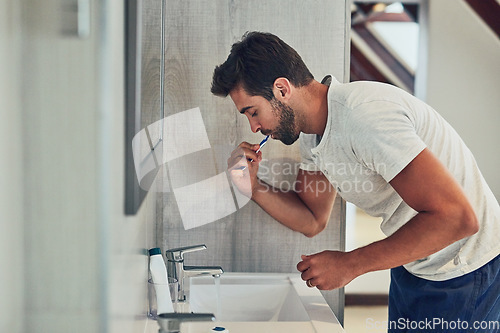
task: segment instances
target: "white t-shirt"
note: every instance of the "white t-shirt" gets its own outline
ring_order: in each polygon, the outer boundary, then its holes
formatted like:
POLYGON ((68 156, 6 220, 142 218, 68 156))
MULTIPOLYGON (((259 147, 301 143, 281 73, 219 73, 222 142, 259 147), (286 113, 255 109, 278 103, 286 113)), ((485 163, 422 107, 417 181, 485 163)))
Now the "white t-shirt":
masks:
POLYGON ((333 79, 328 92, 328 120, 323 136, 302 133, 300 139, 302 161, 300 168, 307 171, 322 171, 337 191, 346 201, 351 202, 373 216, 382 217, 381 229, 388 237, 418 213, 407 205, 389 183, 402 170, 426 147, 435 154, 460 183, 474 208, 480 224, 480 230, 472 236, 458 241, 423 259, 405 265, 406 269, 416 276, 431 280, 445 280, 466 274, 484 265, 500 253, 500 206, 483 178, 472 154, 452 127, 431 107, 404 91, 391 85, 374 82, 357 82, 342 84, 333 79))

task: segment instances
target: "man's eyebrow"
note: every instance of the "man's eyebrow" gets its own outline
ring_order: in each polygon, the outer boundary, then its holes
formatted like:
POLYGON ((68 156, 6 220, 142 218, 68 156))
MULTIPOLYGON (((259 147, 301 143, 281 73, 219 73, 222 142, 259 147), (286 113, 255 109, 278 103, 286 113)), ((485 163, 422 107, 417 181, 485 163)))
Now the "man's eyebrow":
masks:
POLYGON ((239 114, 244 114, 248 109, 252 108, 252 106, 248 106, 243 108, 239 111, 241 113, 239 114))

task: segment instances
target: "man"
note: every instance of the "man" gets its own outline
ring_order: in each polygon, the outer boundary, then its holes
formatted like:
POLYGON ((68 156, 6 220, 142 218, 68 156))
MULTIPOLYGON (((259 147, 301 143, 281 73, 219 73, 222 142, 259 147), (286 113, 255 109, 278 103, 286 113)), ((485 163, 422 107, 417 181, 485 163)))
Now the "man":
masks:
POLYGON ((381 227, 387 238, 350 252, 330 251, 304 256, 297 266, 308 286, 323 289, 341 288, 358 276, 367 272, 391 268, 391 282, 389 308, 389 331, 403 331, 415 327, 420 333, 431 328, 441 332, 451 328, 456 332, 457 324, 466 322, 469 329, 477 322, 500 320, 500 207, 479 171, 471 153, 451 126, 428 105, 396 87, 374 82, 360 82, 341 84, 328 75, 322 82, 316 81, 296 51, 274 35, 252 32, 245 35, 241 42, 235 43, 227 60, 213 71, 212 94, 225 97, 229 95, 240 113, 247 117, 253 132, 260 132, 288 145, 300 138, 302 160, 294 191, 276 189, 256 178, 262 156, 257 145, 243 141, 228 160, 231 176, 236 185, 280 223, 309 237, 315 236, 325 228, 337 193, 372 215, 384 218, 381 227), (245 181, 249 176, 251 183, 245 190, 245 181), (424 320, 434 324, 421 327, 424 320))

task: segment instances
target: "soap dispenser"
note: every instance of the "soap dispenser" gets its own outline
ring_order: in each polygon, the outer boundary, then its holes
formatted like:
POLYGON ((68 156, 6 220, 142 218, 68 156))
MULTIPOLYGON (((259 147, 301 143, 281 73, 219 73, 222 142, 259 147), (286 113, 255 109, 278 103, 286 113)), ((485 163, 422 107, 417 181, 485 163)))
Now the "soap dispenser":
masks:
POLYGON ((149 250, 150 259, 149 263, 149 267, 151 274, 153 284, 155 289, 157 305, 157 313, 170 313, 174 312, 173 304, 172 303, 167 273, 166 266, 162 256, 160 248, 153 248, 149 250))

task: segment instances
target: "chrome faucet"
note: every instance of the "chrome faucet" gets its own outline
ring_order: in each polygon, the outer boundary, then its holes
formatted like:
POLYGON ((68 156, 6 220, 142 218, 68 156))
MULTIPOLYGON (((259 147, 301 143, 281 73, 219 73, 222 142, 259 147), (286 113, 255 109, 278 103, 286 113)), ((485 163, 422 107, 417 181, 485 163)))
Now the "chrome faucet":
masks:
POLYGON ((224 273, 223 269, 219 266, 188 266, 184 265, 184 254, 197 251, 204 250, 207 248, 205 244, 171 249, 166 251, 167 264, 167 270, 168 276, 176 279, 179 284, 178 301, 183 303, 186 299, 185 290, 185 278, 203 275, 210 275, 216 277, 224 273))

